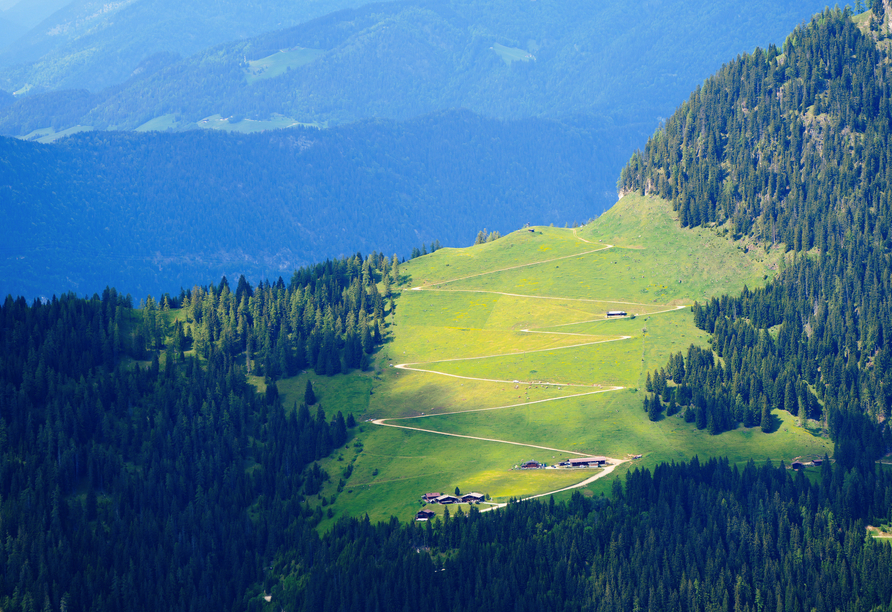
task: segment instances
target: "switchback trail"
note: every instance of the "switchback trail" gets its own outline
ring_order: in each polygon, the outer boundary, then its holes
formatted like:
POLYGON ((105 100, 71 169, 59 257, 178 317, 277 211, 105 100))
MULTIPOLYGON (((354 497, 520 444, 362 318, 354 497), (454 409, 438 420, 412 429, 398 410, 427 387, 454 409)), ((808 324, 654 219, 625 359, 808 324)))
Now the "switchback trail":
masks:
MULTIPOLYGON (((441 285, 497 273, 538 265, 545 264, 557 261, 578 257, 612 248, 614 248, 614 245, 604 245, 603 247, 582 252, 550 259, 512 266, 471 275, 438 282, 411 288, 411 290, 418 290, 427 289, 432 285, 441 285)), ((576 236, 577 239, 588 243, 590 242, 576 236)))
MULTIPOLYGON (((391 422, 515 408, 621 390, 622 386, 609 386, 538 381, 531 380, 529 384, 582 388, 597 388, 592 391, 508 405, 415 416, 372 419, 371 423, 375 425, 445 436, 475 440, 557 452, 577 456, 586 456, 591 454, 522 442, 460 434, 396 424, 391 422)), ((546 260, 517 265, 433 283, 428 283, 410 288, 411 291, 428 291, 486 293, 512 297, 543 300, 555 300, 624 305, 648 307, 653 305, 615 300, 527 295, 495 291, 468 289, 441 289, 443 285, 502 272, 540 265, 585 255, 613 248, 609 243, 599 248, 546 260)), ((481 356, 452 358, 433 361, 395 364, 395 368, 408 371, 423 372, 453 378, 503 384, 515 384, 521 381, 464 376, 416 367, 425 364, 478 360, 576 348, 605 343, 629 340, 633 337, 624 335, 613 338, 596 340, 564 346, 481 356)), ((555 490, 530 496, 524 499, 534 499, 585 486, 612 473, 616 466, 628 460, 608 458, 611 465, 594 475, 575 484, 555 490)), ((519 330, 524 333, 550 334, 564 336, 597 337, 592 334, 550 331, 540 328, 519 330)), ((651 313, 646 315, 676 311, 687 306, 678 306, 651 313)), ((557 324, 547 327, 556 327, 605 320, 595 319, 591 321, 557 324)), ((593 243, 578 236, 575 228, 573 232, 575 238, 589 244, 593 243)), ((489 510, 502 507, 507 504, 495 504, 489 510)))

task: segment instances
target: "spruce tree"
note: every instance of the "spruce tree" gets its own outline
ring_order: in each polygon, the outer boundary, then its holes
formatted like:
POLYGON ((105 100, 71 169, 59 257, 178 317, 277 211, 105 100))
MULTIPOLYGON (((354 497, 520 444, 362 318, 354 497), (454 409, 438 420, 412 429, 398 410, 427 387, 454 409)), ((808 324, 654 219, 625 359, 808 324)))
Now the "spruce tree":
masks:
POLYGON ((311 406, 315 404, 317 400, 311 381, 308 379, 306 384, 304 398, 304 402, 307 406, 311 406))

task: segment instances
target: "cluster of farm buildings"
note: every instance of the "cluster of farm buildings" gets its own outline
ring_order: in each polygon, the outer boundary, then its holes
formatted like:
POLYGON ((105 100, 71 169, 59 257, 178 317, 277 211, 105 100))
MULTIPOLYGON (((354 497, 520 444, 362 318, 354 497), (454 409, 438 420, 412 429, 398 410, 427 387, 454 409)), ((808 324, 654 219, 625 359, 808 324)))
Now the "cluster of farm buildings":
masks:
MULTIPOLYGON (((485 500, 486 496, 483 494, 474 492, 462 495, 451 495, 439 493, 426 493, 421 498, 422 502, 429 504, 438 504, 449 505, 461 503, 477 504, 485 500)), ((431 519, 436 515, 433 511, 421 509, 416 515, 416 521, 426 521, 431 519)))
MULTIPOLYGON (((487 498, 484 494, 474 492, 462 495, 450 495, 432 491, 421 496, 421 501, 426 504, 438 504, 449 505, 461 503, 475 504, 482 502, 487 498)), ((579 468, 602 467, 608 464, 609 458, 600 456, 568 458, 551 468, 579 468)), ((527 470, 534 469, 543 469, 549 467, 545 464, 532 460, 524 462, 515 468, 527 470)), ((423 509, 416 513, 416 521, 425 521, 433 519, 437 513, 423 509)))
MULTIPOLYGON (((601 456, 595 456, 591 457, 582 457, 567 459, 552 467, 559 468, 579 468, 602 467, 608 464, 608 458, 601 456)), ((524 462, 518 466, 521 469, 540 469, 548 467, 547 464, 531 460, 524 462)))
POLYGON ((425 503, 434 503, 446 505, 460 503, 479 503, 485 500, 485 495, 480 493, 469 493, 464 495, 458 496, 436 493, 427 493, 422 496, 421 500, 425 503))

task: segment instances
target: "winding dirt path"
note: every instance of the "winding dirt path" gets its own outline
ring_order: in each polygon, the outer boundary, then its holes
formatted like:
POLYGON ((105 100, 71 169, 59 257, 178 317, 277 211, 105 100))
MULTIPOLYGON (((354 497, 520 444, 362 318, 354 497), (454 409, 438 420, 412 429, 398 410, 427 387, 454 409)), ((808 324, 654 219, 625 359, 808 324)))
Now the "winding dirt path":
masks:
MULTIPOLYGON (((558 493, 584 487, 612 473, 619 464, 627 462, 629 460, 617 460, 611 459, 611 461, 616 461, 616 463, 609 465, 605 468, 589 478, 578 483, 560 489, 523 498, 519 501, 526 501, 549 496, 558 493)), ((508 503, 495 503, 480 511, 485 512, 495 510, 499 508, 506 507, 508 503)))
MULTIPOLYGON (((498 443, 545 450, 584 457, 590 454, 580 452, 543 446, 505 440, 481 437, 459 434, 393 424, 386 422, 388 420, 396 420, 394 419, 377 419, 370 421, 374 424, 383 426, 409 430, 418 431, 453 437, 482 441, 498 443)), ((443 416, 441 415, 430 415, 433 416, 443 416)))
MULTIPOLYGON (((544 264, 582 256, 612 248, 615 246, 609 244, 596 249, 550 259, 522 264, 484 272, 463 277, 432 283, 430 285, 441 285, 497 273, 538 265, 544 264)), ((411 288, 410 290, 416 290, 429 289, 429 285, 422 285, 411 288)), ((591 244, 590 242, 576 236, 576 238, 584 242, 591 244)))
MULTIPOLYGON (((374 419, 369 422, 375 425, 445 436, 518 446, 587 457, 588 453, 507 440, 466 435, 395 424, 391 422, 514 408, 620 390, 623 386, 608 386, 588 392, 501 406, 406 417, 374 419)), ((494 291, 465 289, 440 289, 442 285, 502 272, 539 265, 581 256, 613 248, 610 244, 596 249, 551 259, 512 266, 430 284, 412 287, 411 291, 444 291, 493 294, 521 298, 646 306, 648 304, 611 300, 528 295, 494 291)), ((395 364, 395 368, 403 370, 429 373, 452 378, 504 384, 514 384, 519 381, 464 376, 415 367, 427 363, 438 363, 477 360, 491 358, 523 355, 548 351, 553 351, 627 340, 633 336, 624 336, 558 347, 472 357, 451 358, 435 361, 395 364)), ((535 499, 585 486, 612 473, 617 466, 628 460, 607 458, 610 464, 598 473, 575 484, 555 490, 527 497, 523 500, 535 499)), ((520 332, 585 337, 593 337, 591 334, 524 329, 520 332)), ((537 381, 529 384, 590 388, 588 384, 547 382, 537 381)), ((675 311, 687 307, 683 305, 664 310, 644 314, 649 315, 675 311)), ((555 327, 606 320, 600 319, 548 326, 555 327)), ((573 236, 584 243, 594 244, 578 235, 574 227, 573 236)), ((492 504, 486 511, 506 506, 508 504, 492 504)), ((594 383, 591 387, 602 387, 594 383)))

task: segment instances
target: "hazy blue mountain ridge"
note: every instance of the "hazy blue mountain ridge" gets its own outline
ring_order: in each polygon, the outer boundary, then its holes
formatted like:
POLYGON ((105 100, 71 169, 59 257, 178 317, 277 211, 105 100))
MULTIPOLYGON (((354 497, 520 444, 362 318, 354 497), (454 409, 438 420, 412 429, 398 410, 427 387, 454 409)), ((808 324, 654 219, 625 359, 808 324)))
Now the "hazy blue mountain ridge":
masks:
POLYGON ((76 0, 56 12, 0 53, 0 89, 15 91, 27 86, 38 89, 84 88, 96 91, 126 80, 138 64, 155 53, 166 51, 188 56, 224 41, 255 36, 262 32, 287 27, 347 6, 361 4, 354 0, 303 0, 298 3, 281 0, 216 0, 212 3, 200 0, 126 0, 115 2, 100 0, 76 0))
POLYGON ((178 134, 90 132, 46 146, 3 137, 0 143, 0 251, 0 294, 49 295, 70 290, 91 294, 108 284, 135 295, 157 294, 222 276, 251 278, 288 276, 296 267, 334 257, 375 250, 405 256, 414 248, 438 240, 445 246, 467 246, 482 227, 505 232, 523 225, 585 221, 607 205, 609 199, 595 189, 612 179, 613 168, 602 160, 618 156, 633 144, 618 134, 607 139, 583 119, 576 125, 538 119, 498 121, 454 110, 401 122, 371 120, 327 130, 306 128, 249 135, 230 135, 209 131, 192 131, 178 134), (615 150, 595 147, 599 139, 611 140, 615 150))
MULTIPOLYGON (((373 4, 332 13, 294 27, 220 45, 195 53, 113 93, 102 92, 95 106, 77 122, 103 129, 132 129, 160 115, 177 114, 189 123, 217 113, 264 120, 277 113, 303 122, 344 123, 367 117, 406 118, 449 108, 467 108, 479 114, 507 118, 588 113, 616 122, 648 122, 647 136, 660 116, 668 116, 693 87, 728 58, 759 45, 780 44, 788 31, 825 5, 818 1, 778 3, 756 0, 743 7, 703 2, 644 2, 639 15, 631 16, 628 5, 615 1, 594 4, 575 0, 563 3, 535 2, 455 2, 440 3, 417 1, 373 4), (296 46, 325 52, 272 78, 249 80, 250 62, 296 46)), ((118 83, 129 77, 136 63, 128 64, 122 46, 115 61, 118 83)), ((28 134, 20 121, 0 120, 2 134, 28 134)), ((94 92, 115 80, 111 76, 77 81, 94 92)), ((153 48, 183 54, 184 45, 160 41, 153 48)), ((97 33, 96 50, 110 34, 97 33)), ((71 70, 62 87, 79 79, 71 70)), ((141 0, 126 10, 137 11, 147 0, 141 0)))

